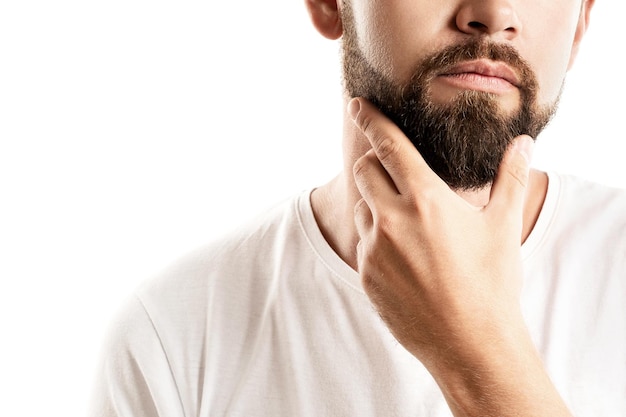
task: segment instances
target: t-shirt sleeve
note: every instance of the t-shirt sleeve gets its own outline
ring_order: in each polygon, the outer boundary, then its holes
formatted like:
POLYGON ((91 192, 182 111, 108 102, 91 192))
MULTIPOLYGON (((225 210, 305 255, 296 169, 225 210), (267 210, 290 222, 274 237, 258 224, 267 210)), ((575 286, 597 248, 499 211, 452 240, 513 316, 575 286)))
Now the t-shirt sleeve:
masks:
POLYGON ((108 330, 97 370, 88 416, 93 417, 155 417, 159 416, 176 417, 184 417, 183 410, 176 382, 172 374, 169 362, 153 323, 138 297, 133 297, 117 315, 108 330))

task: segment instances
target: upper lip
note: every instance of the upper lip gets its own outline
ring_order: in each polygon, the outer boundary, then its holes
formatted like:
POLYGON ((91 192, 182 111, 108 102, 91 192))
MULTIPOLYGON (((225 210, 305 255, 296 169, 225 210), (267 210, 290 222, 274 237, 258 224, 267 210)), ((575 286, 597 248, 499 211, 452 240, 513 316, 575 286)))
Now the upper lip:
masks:
POLYGON ((519 78, 516 72, 510 67, 502 62, 483 59, 479 60, 462 62, 451 67, 442 72, 440 75, 450 75, 468 73, 475 73, 481 75, 502 78, 517 87, 520 86, 519 78))

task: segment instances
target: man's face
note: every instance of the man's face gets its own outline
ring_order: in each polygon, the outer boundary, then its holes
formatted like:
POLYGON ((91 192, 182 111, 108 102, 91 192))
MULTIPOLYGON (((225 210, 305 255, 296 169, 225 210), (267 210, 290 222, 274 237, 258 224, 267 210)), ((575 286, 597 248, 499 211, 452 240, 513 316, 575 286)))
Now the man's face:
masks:
POLYGON ((568 66, 580 5, 579 0, 555 0, 556 5, 517 3, 524 13, 519 12, 506 0, 463 2, 449 0, 443 3, 426 0, 365 1, 353 0, 344 4, 342 14, 343 24, 344 80, 346 89, 351 96, 362 96, 371 100, 401 128, 435 171, 454 189, 470 190, 484 187, 492 182, 506 148, 515 136, 526 134, 536 137, 548 122, 554 111, 568 66), (543 25, 531 20, 526 24, 533 11, 543 25), (551 41, 546 43, 545 35, 552 36, 551 41))

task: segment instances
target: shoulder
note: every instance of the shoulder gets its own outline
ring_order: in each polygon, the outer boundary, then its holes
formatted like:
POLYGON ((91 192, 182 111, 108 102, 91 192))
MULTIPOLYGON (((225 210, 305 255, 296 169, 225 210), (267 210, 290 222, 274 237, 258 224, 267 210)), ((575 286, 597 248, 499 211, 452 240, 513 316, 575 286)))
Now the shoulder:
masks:
POLYGON ((611 201, 618 204, 626 204, 626 189, 609 186, 583 178, 571 175, 558 174, 550 173, 551 179, 556 179, 560 184, 561 189, 570 197, 585 197, 580 195, 581 192, 590 194, 582 201, 586 204, 601 204, 606 201, 611 201))
POLYGON ((553 174, 550 180, 558 182, 558 206, 561 214, 568 214, 594 222, 611 222, 621 224, 626 224, 626 189, 622 189, 608 186, 574 176, 553 174))
POLYGON ((89 416, 119 416, 120 410, 138 416, 152 416, 157 414, 157 409, 165 415, 176 417, 184 415, 178 392, 178 387, 171 368, 171 364, 150 318, 140 300, 136 296, 131 296, 110 323, 101 350, 88 407, 89 416))
POLYGON ((145 280, 139 285, 120 309, 114 320, 116 338, 127 339, 141 327, 160 336, 187 331, 202 331, 201 327, 193 330, 193 326, 202 326, 202 320, 197 319, 207 314, 207 310, 218 304, 223 307, 228 297, 233 304, 236 298, 249 297, 255 292, 259 294, 274 266, 272 261, 287 241, 294 241, 300 231, 297 208, 298 202, 309 194, 303 193, 279 203, 232 231, 204 245, 181 256, 156 275, 145 280))
POLYGON ((298 209, 299 201, 308 197, 307 191, 279 203, 224 235, 178 258, 156 276, 144 282, 137 290, 137 295, 150 310, 150 304, 166 302, 168 298, 176 301, 182 298, 187 300, 195 298, 218 286, 240 285, 236 283, 246 280, 245 275, 253 274, 260 276, 272 266, 271 256, 288 242, 296 240, 301 233, 298 209))
POLYGON ((574 176, 552 174, 549 180, 555 183, 546 205, 554 205, 552 231, 557 231, 562 238, 562 243, 570 240, 570 244, 583 245, 590 251, 596 249, 605 251, 610 248, 610 253, 619 257, 626 257, 626 190, 608 186, 574 176))
POLYGON ((314 258, 301 223, 301 214, 299 208, 307 202, 310 193, 306 191, 279 203, 227 234, 181 257, 157 275, 147 280, 133 294, 145 312, 136 312, 146 315, 151 327, 158 334, 164 349, 178 349, 178 339, 186 339, 189 347, 198 342, 198 350, 207 331, 207 320, 215 321, 215 325, 210 329, 220 334, 229 331, 220 327, 227 325, 246 326, 248 321, 260 315, 266 301, 271 299, 278 282, 282 282, 295 275, 294 270, 314 258))
MULTIPOLYGON (((165 390, 171 396, 181 389, 194 393, 197 388, 189 381, 197 381, 197 373, 204 372, 204 358, 207 340, 217 338, 221 344, 212 346, 228 346, 233 355, 237 346, 246 346, 245 342, 256 329, 255 322, 262 314, 265 303, 270 300, 273 288, 272 280, 276 278, 282 252, 303 241, 297 204, 308 197, 308 192, 280 203, 233 231, 181 257, 156 276, 143 282, 120 308, 109 326, 104 347, 101 375, 102 392, 120 391, 116 396, 131 395, 145 385, 152 384, 146 391, 165 390)), ((193 403, 193 398, 182 398, 183 403, 193 403)))

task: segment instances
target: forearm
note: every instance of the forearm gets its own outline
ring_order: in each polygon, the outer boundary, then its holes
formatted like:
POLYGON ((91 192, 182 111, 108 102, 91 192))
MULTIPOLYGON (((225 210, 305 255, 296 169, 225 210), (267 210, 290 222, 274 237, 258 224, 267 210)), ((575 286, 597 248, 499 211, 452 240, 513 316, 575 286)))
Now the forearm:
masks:
POLYGON ((522 331, 521 335, 512 343, 507 342, 488 345, 481 354, 469 354, 457 362, 451 360, 441 361, 436 365, 430 364, 429 369, 438 383, 454 416, 459 417, 479 416, 484 417, 506 417, 510 416, 521 417, 537 416, 564 417, 572 417, 567 407, 551 381, 538 354, 526 332, 522 331))

